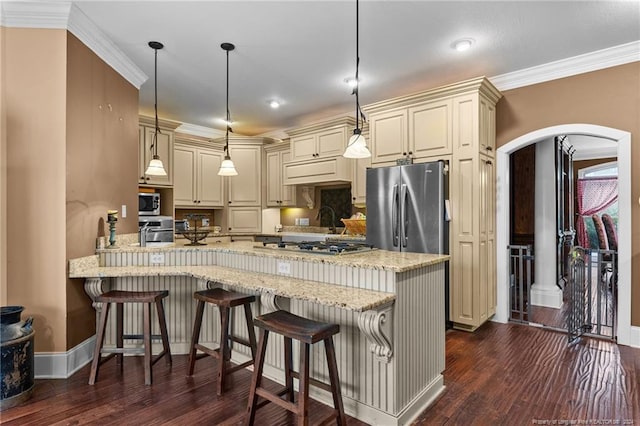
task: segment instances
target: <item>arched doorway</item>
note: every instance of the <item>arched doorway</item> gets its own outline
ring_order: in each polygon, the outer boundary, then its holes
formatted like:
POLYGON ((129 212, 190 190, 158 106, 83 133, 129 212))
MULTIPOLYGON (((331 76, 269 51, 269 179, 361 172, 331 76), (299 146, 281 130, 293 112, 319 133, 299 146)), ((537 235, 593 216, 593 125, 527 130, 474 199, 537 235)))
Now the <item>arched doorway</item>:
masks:
POLYGON ((618 311, 617 332, 619 344, 631 345, 631 339, 631 133, 602 126, 583 124, 565 124, 537 130, 517 138, 500 147, 496 153, 497 168, 496 173, 496 245, 498 249, 496 254, 497 264, 497 305, 494 320, 500 322, 508 322, 508 301, 509 283, 507 267, 508 263, 508 254, 506 248, 509 243, 509 223, 510 219, 509 202, 509 170, 510 166, 509 157, 512 152, 542 140, 557 136, 570 134, 594 136, 609 139, 618 143, 618 177, 619 211, 618 233, 620 237, 618 248, 618 311))

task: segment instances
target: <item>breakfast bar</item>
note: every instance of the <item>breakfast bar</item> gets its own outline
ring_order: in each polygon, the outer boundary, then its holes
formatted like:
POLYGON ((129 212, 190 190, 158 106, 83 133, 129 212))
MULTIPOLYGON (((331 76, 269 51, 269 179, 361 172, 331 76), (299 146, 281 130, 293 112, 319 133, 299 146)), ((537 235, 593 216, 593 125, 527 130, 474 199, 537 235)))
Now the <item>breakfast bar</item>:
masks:
MULTIPOLYGON (((258 296, 252 308, 256 316, 282 308, 302 317, 340 324, 340 333, 334 337, 345 411, 350 415, 372 424, 405 424, 423 410, 443 390, 444 349, 444 265, 449 256, 411 253, 397 253, 380 250, 340 255, 322 255, 265 248, 262 244, 250 242, 232 242, 191 248, 176 244, 165 247, 140 247, 125 245, 115 249, 98 250, 96 255, 69 261, 70 278, 84 278, 85 291, 94 299, 98 294, 110 290, 169 290, 165 308, 173 354, 187 353, 195 307, 192 295, 197 290, 220 287, 258 296)), ((283 382, 281 342, 277 337, 268 343, 264 374, 277 382, 283 382)), ((207 307, 200 340, 215 345, 219 340, 219 318, 214 308, 207 307)), ((320 348, 313 348, 311 376, 326 383, 328 372, 320 348)), ((239 314, 232 317, 233 332, 246 338, 246 320, 239 314)), ((133 310, 125 313, 125 327, 138 328, 140 313, 133 310)), ((242 347, 234 348, 233 361, 240 363, 250 358, 250 351, 242 347)), ((330 393, 315 388, 310 396, 331 405, 330 393)), ((107 332, 105 345, 114 344, 112 333, 107 332)))

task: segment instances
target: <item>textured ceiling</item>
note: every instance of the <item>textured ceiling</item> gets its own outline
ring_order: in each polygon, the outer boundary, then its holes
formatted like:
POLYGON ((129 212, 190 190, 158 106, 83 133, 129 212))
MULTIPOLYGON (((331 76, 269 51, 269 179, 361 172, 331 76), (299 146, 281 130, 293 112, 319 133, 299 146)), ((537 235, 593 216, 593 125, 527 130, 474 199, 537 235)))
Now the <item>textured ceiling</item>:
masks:
MULTIPOLYGON (((82 1, 74 2, 128 57, 151 78, 140 89, 140 112, 151 114, 153 110, 153 51, 146 43, 154 39, 166 45, 158 54, 158 103, 160 117, 212 128, 223 129, 222 119, 225 114, 225 52, 219 47, 222 42, 233 42, 237 49, 230 53, 230 108, 236 134, 253 135, 293 126, 312 116, 329 116, 354 110, 354 100, 343 79, 355 74, 355 1, 139 1, 82 1), (273 98, 281 100, 284 104, 277 110, 270 109, 266 101, 273 98)), ((478 1, 384 1, 362 0, 360 4, 360 45, 361 105, 408 93, 483 75, 490 77, 634 41, 640 40, 640 1, 516 1, 500 2, 478 1), (468 51, 458 52, 451 48, 452 41, 472 37, 476 43, 468 51)))

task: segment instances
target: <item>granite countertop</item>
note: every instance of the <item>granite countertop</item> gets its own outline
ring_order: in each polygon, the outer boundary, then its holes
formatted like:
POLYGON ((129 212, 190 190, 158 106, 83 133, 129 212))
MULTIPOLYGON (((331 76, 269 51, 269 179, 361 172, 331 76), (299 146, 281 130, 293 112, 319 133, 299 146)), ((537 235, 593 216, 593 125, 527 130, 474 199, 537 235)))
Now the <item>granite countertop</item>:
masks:
POLYGON ((218 266, 147 266, 103 267, 99 266, 98 255, 75 259, 70 264, 69 278, 139 277, 160 276, 187 276, 254 291, 268 293, 283 297, 307 301, 354 311, 360 312, 391 304, 396 300, 394 294, 304 280, 283 276, 251 272, 218 266))
POLYGON ((396 272, 402 272, 440 263, 449 260, 449 255, 401 252, 395 252, 383 250, 375 250, 358 253, 353 253, 338 255, 318 254, 281 250, 273 246, 264 247, 261 243, 245 241, 213 243, 201 246, 186 246, 187 241, 177 241, 165 247, 140 247, 136 245, 123 246, 112 249, 98 249, 97 253, 118 252, 147 252, 181 250, 195 250, 204 251, 209 250, 230 253, 234 253, 294 260, 299 260, 307 262, 329 263, 360 268, 389 270, 396 272))

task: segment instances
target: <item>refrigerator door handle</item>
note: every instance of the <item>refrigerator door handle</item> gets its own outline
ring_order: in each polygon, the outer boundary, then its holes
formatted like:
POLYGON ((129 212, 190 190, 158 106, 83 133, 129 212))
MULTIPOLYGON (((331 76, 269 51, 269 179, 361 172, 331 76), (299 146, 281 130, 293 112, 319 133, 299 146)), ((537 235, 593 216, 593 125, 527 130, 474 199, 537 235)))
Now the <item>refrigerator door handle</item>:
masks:
POLYGON ((399 231, 398 226, 399 228, 398 211, 399 205, 398 188, 398 184, 393 185, 392 206, 392 236, 393 246, 397 247, 399 243, 399 231))
POLYGON ((408 189, 406 184, 403 184, 401 189, 402 209, 402 224, 401 229, 402 247, 407 247, 408 241, 408 217, 407 213, 408 205, 407 206, 408 200, 408 189))

